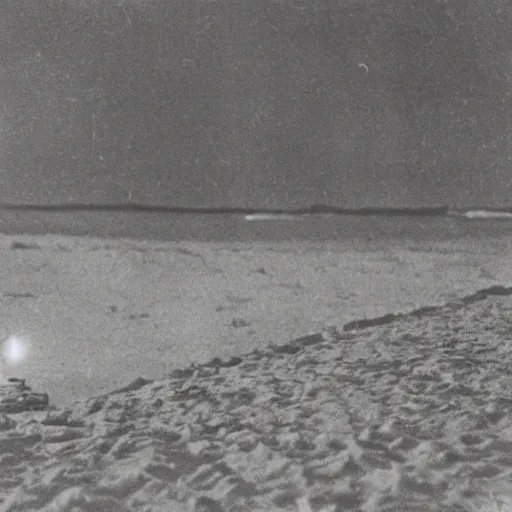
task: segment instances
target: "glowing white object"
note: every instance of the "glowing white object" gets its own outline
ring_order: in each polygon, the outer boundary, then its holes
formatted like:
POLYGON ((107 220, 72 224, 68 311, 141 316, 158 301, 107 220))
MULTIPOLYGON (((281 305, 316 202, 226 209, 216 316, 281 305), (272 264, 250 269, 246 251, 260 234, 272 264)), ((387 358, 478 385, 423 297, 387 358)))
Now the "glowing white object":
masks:
POLYGON ((7 366, 14 366, 21 362, 26 357, 27 353, 27 346, 25 341, 21 338, 15 335, 11 335, 4 341, 2 349, 2 358, 7 366))

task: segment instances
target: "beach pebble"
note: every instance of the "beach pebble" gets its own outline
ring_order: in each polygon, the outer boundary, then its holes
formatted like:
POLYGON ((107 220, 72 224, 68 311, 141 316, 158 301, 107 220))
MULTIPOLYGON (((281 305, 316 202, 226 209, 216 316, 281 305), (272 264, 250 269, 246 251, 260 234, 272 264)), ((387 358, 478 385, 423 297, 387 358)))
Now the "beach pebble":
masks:
POLYGON ((142 377, 138 377, 132 381, 127 385, 122 387, 112 393, 121 393, 131 391, 135 391, 140 389, 154 382, 153 380, 149 380, 142 377))

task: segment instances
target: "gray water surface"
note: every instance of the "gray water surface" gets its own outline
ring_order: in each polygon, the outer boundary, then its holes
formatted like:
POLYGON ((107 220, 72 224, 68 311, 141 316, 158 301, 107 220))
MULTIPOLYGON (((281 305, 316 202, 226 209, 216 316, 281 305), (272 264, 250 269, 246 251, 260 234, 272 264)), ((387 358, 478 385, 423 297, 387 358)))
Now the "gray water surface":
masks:
POLYGON ((234 242, 267 241, 271 242, 286 241, 343 241, 357 238, 367 241, 400 238, 437 241, 470 238, 481 239, 512 236, 512 222, 492 219, 471 220, 451 217, 397 217, 322 215, 305 216, 300 220, 277 220, 247 221, 244 215, 227 214, 209 215, 128 212, 46 212, 4 211, 0 215, 0 232, 7 234, 31 234, 35 235, 54 234, 73 236, 90 236, 108 239, 127 238, 138 240, 173 241, 234 242))

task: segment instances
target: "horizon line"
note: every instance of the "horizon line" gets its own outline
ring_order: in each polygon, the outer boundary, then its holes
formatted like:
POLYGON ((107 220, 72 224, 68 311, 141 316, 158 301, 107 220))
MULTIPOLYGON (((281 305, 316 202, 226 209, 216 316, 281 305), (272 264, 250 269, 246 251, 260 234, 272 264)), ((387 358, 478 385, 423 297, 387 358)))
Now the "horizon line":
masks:
POLYGON ((371 207, 347 208, 322 204, 313 204, 308 207, 296 208, 262 208, 240 207, 183 207, 156 205, 140 203, 67 203, 50 204, 4 203, 0 202, 0 210, 48 211, 118 211, 156 213, 220 214, 249 214, 291 215, 327 214, 364 215, 410 215, 441 216, 462 214, 473 211, 480 211, 506 213, 512 213, 512 207, 474 206, 463 207, 435 206, 403 207, 371 207))

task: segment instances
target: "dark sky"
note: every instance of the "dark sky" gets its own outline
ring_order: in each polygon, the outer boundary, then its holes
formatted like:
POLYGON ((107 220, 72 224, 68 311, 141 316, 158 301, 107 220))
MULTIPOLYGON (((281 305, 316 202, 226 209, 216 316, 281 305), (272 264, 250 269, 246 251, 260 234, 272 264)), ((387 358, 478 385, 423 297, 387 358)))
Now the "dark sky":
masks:
POLYGON ((510 205, 512 145, 510 82, 512 75, 512 52, 509 41, 512 12, 510 2, 503 0, 358 0, 282 0, 248 0, 237 3, 172 0, 97 2, 21 0, 0 5, 0 168, 1 202, 138 202, 179 206, 226 206, 291 207, 320 202, 343 206, 510 205))

